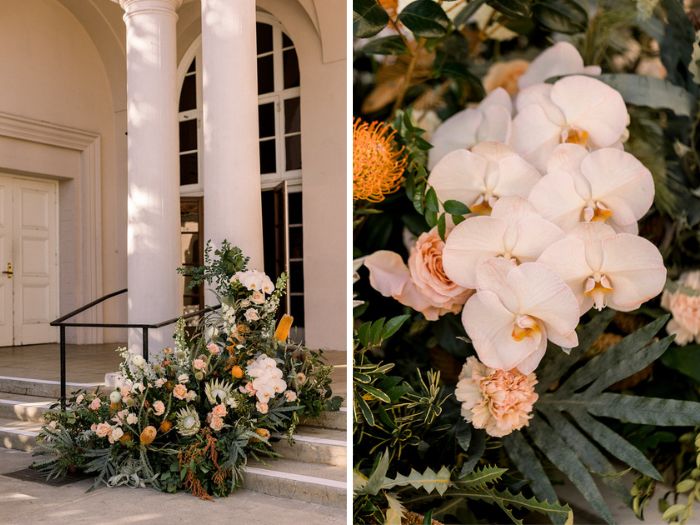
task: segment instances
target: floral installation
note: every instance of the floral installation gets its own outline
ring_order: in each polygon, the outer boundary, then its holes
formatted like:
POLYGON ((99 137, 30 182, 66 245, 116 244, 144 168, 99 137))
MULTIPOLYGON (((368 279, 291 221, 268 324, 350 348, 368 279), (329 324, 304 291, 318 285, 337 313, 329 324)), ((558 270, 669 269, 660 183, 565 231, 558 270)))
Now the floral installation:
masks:
POLYGON ((279 302, 285 290, 286 280, 284 274, 274 283, 262 272, 247 269, 248 258, 225 241, 212 258, 211 247, 207 245, 205 266, 190 270, 196 283, 215 283, 222 309, 203 317, 194 333, 188 333, 184 320, 178 321, 174 347, 165 349, 150 361, 124 348, 119 350, 122 360, 116 385, 103 391, 73 393, 63 411, 55 407, 46 416, 47 423, 40 432, 35 467, 53 479, 78 470, 95 475, 95 485, 151 487, 168 492, 186 490, 203 499, 227 495, 241 485, 248 459, 277 456, 271 448, 272 439, 281 435, 293 441, 294 430, 301 418, 317 416, 324 410, 338 410, 340 399, 331 395, 330 384, 331 367, 324 364, 321 354, 288 341, 291 319, 286 315, 277 323, 279 302))
MULTIPOLYGON (((628 2, 513 1, 354 0, 354 83, 356 119, 392 130, 390 148, 403 154, 402 174, 380 200, 354 194, 355 296, 354 397, 354 523, 393 524, 417 515, 426 523, 524 523, 540 512, 555 524, 573 523, 576 514, 556 487, 566 481, 583 494, 588 510, 612 525, 617 519, 605 500, 618 495, 641 520, 656 490, 663 521, 680 524, 689 521, 697 494, 696 450, 689 445, 688 427, 700 426, 700 236, 700 171, 699 142, 700 55, 695 34, 700 28, 699 11, 678 1, 628 2), (632 484, 621 476, 633 472, 632 484)), ((354 158, 361 158, 368 143, 354 140, 354 158)))

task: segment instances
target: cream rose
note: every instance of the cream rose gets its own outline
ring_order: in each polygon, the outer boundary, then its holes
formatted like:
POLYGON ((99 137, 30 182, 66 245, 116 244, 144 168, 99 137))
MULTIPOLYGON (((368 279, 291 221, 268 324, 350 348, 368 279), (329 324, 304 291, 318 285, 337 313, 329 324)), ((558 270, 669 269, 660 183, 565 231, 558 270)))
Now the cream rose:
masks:
POLYGON ((187 389, 183 384, 179 384, 174 387, 173 392, 174 397, 179 398, 177 399, 184 400, 186 397, 187 393, 187 389))

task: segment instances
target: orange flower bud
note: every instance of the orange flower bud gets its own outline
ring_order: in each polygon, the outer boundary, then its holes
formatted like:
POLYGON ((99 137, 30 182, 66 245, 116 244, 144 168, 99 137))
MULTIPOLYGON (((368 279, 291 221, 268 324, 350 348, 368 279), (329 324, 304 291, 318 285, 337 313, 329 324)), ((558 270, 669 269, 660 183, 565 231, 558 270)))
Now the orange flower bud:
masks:
POLYGON ((159 429, 161 433, 165 433, 169 431, 172 427, 172 422, 168 421, 169 420, 164 420, 159 427, 159 429))
POLYGON ((289 334, 293 321, 293 317, 285 313, 279 322, 275 332, 274 336, 277 341, 284 343, 288 338, 289 334))
POLYGON ((133 436, 129 433, 124 433, 120 439, 119 437, 119 442, 123 445, 127 445, 133 441, 133 436))
POLYGON ((147 445, 151 444, 154 440, 157 434, 157 429, 153 426, 148 426, 140 433, 140 443, 143 445, 147 445))
POLYGON ((240 379, 244 377, 244 372, 242 368, 238 365, 234 365, 231 370, 231 374, 234 379, 240 379))
POLYGON ((262 437, 266 439, 270 437, 270 433, 268 429, 262 428, 257 428, 255 431, 255 433, 262 437))

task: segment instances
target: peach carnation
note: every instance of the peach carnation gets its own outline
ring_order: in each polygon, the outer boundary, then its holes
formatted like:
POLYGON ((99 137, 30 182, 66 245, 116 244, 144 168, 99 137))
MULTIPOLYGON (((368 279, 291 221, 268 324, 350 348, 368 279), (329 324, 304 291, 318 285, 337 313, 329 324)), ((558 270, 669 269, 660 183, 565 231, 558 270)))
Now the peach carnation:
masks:
POLYGON ((223 420, 222 418, 215 415, 212 415, 210 423, 210 427, 215 431, 219 431, 223 428, 224 424, 223 420))
POLYGON ((671 312, 673 317, 667 325, 666 329, 669 334, 676 336, 675 340, 676 344, 683 346, 693 341, 700 343, 700 269, 682 274, 678 282, 678 288, 674 291, 664 290, 661 302, 662 307, 671 312))
POLYGON ((98 437, 105 437, 109 436, 112 432, 112 426, 107 423, 104 422, 97 424, 95 428, 95 431, 98 437))
POLYGON ((529 424, 533 407, 538 398, 534 388, 537 382, 534 372, 526 375, 515 369, 509 371, 492 369, 482 364, 474 357, 469 357, 463 367, 455 393, 456 399, 462 403, 461 415, 476 428, 485 429, 488 434, 494 437, 502 437, 529 424))
POLYGON ((223 404, 219 404, 213 407, 212 412, 213 416, 220 417, 225 417, 227 414, 227 410, 225 405, 223 404))

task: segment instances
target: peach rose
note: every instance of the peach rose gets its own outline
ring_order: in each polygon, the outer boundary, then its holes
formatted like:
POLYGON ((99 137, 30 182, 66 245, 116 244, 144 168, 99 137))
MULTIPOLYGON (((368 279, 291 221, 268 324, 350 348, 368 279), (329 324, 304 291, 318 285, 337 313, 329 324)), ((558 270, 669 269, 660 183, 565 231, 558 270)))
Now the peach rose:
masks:
POLYGON ((180 384, 179 384, 174 387, 173 391, 173 395, 177 398, 181 400, 185 400, 187 393, 187 389, 184 385, 180 384))
POLYGON ((215 431, 219 431, 223 428, 224 424, 223 420, 222 418, 215 415, 211 418, 210 427, 215 431))
POLYGON ((269 405, 266 403, 258 402, 257 401, 256 406, 257 411, 261 413, 262 414, 267 414, 269 410, 269 405))
POLYGON ((676 336, 675 340, 676 344, 684 346, 693 341, 700 343, 700 269, 682 274, 678 282, 678 288, 673 292, 664 289, 661 302, 662 307, 671 312, 673 317, 667 325, 666 329, 669 334, 676 336))
POLYGON ((518 80, 525 72, 529 66, 529 62, 521 59, 494 63, 489 69, 483 80, 483 85, 486 92, 489 93, 499 87, 504 89, 512 96, 516 95, 519 89, 518 84, 518 80))
POLYGON ((221 350, 218 345, 214 343, 210 343, 206 345, 207 350, 213 355, 217 355, 219 354, 221 350))
POLYGON ((466 362, 460 375, 460 379, 456 387, 455 396, 462 404, 461 415, 476 428, 483 428, 492 437, 502 437, 529 424, 534 403, 539 399, 534 389, 537 381, 534 373, 526 375, 514 369, 509 371, 492 369, 485 366, 474 357, 469 357, 466 362))
POLYGON ((215 406, 214 406, 212 410, 212 413, 214 416, 224 418, 227 414, 227 410, 225 405, 223 404, 219 404, 215 406))
POLYGON ((446 275, 443 268, 442 255, 445 244, 439 236, 437 227, 420 235, 411 251, 407 267, 399 255, 390 251, 378 251, 366 258, 364 263, 370 272, 370 285, 386 297, 391 296, 401 303, 422 313, 429 320, 433 321, 447 313, 458 313, 473 292, 454 283, 446 275))
POLYGON ((165 406, 163 402, 159 400, 153 403, 154 414, 159 416, 162 415, 165 411, 165 406))
POLYGON ((97 436, 102 438, 105 437, 109 436, 112 432, 112 426, 107 423, 98 423, 95 429, 97 436))
POLYGON ((101 400, 97 397, 94 399, 93 399, 89 406, 90 409, 94 411, 98 410, 100 408, 101 404, 101 400))
POLYGON ((198 358, 193 361, 193 368, 196 370, 204 370, 206 367, 206 363, 203 358, 198 358))

